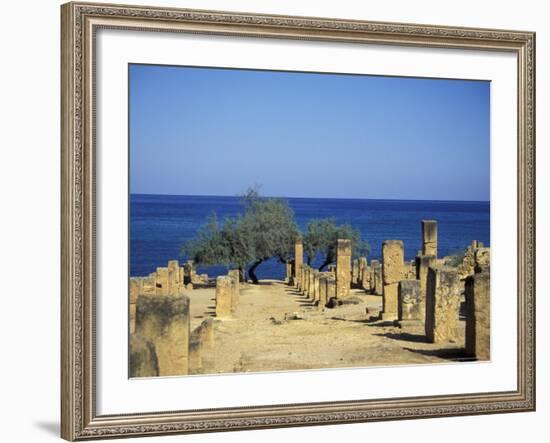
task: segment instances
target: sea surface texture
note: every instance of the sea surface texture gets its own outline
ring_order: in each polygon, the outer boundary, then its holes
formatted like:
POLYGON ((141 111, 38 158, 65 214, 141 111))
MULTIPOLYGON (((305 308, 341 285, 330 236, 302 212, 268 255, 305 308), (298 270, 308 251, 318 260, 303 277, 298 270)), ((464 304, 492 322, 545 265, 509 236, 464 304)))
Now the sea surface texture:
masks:
MULTIPOLYGON (((490 202, 342 199, 286 198, 295 215, 296 220, 301 230, 305 230, 307 224, 311 219, 333 217, 340 223, 347 223, 360 230, 363 239, 369 242, 372 251, 368 261, 380 258, 382 241, 392 239, 403 240, 405 247, 405 260, 412 260, 421 248, 421 219, 433 219, 438 221, 438 256, 442 257, 466 248, 472 239, 482 241, 486 246, 490 246, 490 202)), ((143 276, 155 271, 157 267, 165 266, 168 260, 177 259, 183 262, 188 258, 181 254, 181 246, 196 235, 197 231, 204 225, 208 216, 215 213, 219 221, 243 212, 241 197, 146 195, 134 194, 130 197, 130 276, 143 276)), ((284 265, 272 259, 260 265, 256 273, 259 278, 284 278, 284 265)), ((227 273, 226 266, 199 266, 198 272, 215 276, 227 273)), ((322 258, 318 257, 313 263, 320 263, 322 258)))

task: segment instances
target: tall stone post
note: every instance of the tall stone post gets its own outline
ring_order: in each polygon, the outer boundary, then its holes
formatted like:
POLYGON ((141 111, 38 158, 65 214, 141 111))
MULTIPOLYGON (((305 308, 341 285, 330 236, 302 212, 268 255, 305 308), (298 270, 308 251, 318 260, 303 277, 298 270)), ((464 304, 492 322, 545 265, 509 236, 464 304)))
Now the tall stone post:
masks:
POLYGON ((314 301, 315 294, 314 296, 315 290, 315 270, 311 267, 309 267, 308 270, 308 298, 310 298, 314 301))
POLYGON ((306 294, 307 286, 307 265, 303 265, 301 271, 301 291, 304 295, 306 294))
POLYGON ((159 295, 167 295, 170 293, 169 286, 169 275, 168 268, 164 267, 158 267, 156 271, 156 293, 159 295))
POLYGON ((378 295, 383 295, 382 272, 382 267, 379 260, 371 260, 371 268, 372 272, 371 279, 371 293, 378 295))
POLYGON ((368 288, 369 287, 365 286, 365 281, 368 281, 368 273, 367 258, 365 257, 360 257, 359 260, 359 270, 358 283, 363 289, 367 290, 368 288))
POLYGON ((354 259, 352 262, 352 270, 351 281, 351 285, 355 285, 358 283, 359 279, 359 261, 358 259, 354 259))
POLYGON ((433 266, 428 271, 427 287, 425 331, 428 341, 434 343, 439 343, 451 340, 458 340, 459 313, 461 297, 460 279, 455 268, 440 268, 433 266))
POLYGON ((216 282, 216 290, 215 294, 216 302, 216 317, 221 318, 226 318, 231 316, 232 297, 233 289, 233 282, 231 278, 227 276, 218 276, 216 282))
POLYGON ((289 284, 289 285, 293 283, 293 279, 292 264, 290 260, 287 260, 285 263, 285 283, 289 284))
POLYGON ((303 265, 303 243, 301 238, 298 238, 295 243, 294 256, 294 277, 296 281, 301 277, 301 273, 303 265))
POLYGON ((168 277, 169 293, 174 294, 179 293, 180 289, 183 285, 179 285, 179 264, 178 260, 170 260, 167 265, 168 271, 168 277))
POLYGON ((147 340, 154 344, 158 363, 158 372, 160 376, 177 375, 184 375, 188 373, 188 358, 190 331, 190 298, 182 294, 171 294, 160 297, 153 295, 140 294, 138 298, 136 313, 136 332, 147 340))
POLYGON ((314 270, 313 275, 313 284, 314 282, 312 301, 316 301, 320 300, 320 280, 321 274, 318 270, 314 270))
POLYGON ((336 297, 339 298, 349 295, 350 290, 351 270, 351 241, 347 239, 337 239, 336 258, 336 297))
POLYGON ((467 278, 465 287, 466 303, 466 338, 465 343, 466 353, 478 360, 490 360, 490 272, 481 272, 467 278))
POLYGON ((321 309, 320 310, 324 308, 328 301, 327 294, 327 286, 328 280, 330 277, 325 273, 321 273, 319 279, 319 298, 318 309, 321 309))
POLYGON ((382 267, 383 291, 383 310, 380 316, 382 320, 398 320, 398 282, 403 279, 404 263, 404 246, 402 240, 385 240, 382 246, 382 258, 383 262, 382 267))
POLYGON ((416 279, 420 281, 420 285, 424 301, 426 298, 426 293, 428 273, 428 269, 436 264, 436 257, 432 255, 421 255, 416 257, 416 279))
POLYGON ((240 271, 237 269, 233 269, 228 271, 228 276, 231 278, 232 282, 231 306, 231 309, 234 311, 239 302, 240 298, 240 271))
POLYGON ((433 220, 421 220, 422 236, 422 255, 434 255, 437 259, 438 237, 438 232, 437 221, 433 220))

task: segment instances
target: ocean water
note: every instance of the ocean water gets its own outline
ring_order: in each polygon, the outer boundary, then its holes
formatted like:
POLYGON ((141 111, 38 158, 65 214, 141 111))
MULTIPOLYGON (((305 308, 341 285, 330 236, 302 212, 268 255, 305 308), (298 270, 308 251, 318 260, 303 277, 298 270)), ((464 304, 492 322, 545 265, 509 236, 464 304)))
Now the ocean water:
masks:
MULTIPOLYGON (((440 257, 451 254, 465 248, 474 239, 490 246, 490 202, 385 200, 297 198, 286 198, 293 211, 299 227, 303 230, 311 219, 333 217, 340 223, 347 223, 360 230, 363 239, 369 242, 372 251, 369 259, 380 258, 382 241, 389 239, 404 240, 406 261, 413 259, 421 246, 421 219, 433 219, 438 221, 438 253, 440 257)), ((240 197, 145 195, 133 193, 130 197, 130 276, 148 275, 160 266, 166 266, 167 260, 178 259, 182 262, 188 258, 181 255, 181 247, 187 240, 192 239, 211 213, 215 213, 220 221, 227 216, 234 216, 243 210, 240 197)), ((259 278, 284 278, 284 265, 272 259, 260 265, 256 273, 259 278)), ((198 272, 216 276, 228 272, 225 266, 200 266, 198 272)), ((321 261, 319 257, 314 264, 321 261)))

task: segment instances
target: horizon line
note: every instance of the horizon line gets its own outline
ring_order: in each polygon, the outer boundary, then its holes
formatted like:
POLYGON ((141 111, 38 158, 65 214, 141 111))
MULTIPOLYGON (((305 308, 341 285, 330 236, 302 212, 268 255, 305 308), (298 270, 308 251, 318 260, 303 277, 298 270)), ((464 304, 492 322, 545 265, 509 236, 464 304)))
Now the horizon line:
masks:
MULTIPOLYGON (((401 201, 408 201, 415 202, 413 201, 425 202, 429 201, 434 202, 460 202, 483 203, 490 203, 490 200, 482 200, 438 199, 409 199, 387 198, 376 198, 354 197, 304 197, 284 196, 264 195, 260 195, 260 197, 282 199, 308 199, 331 200, 337 199, 342 200, 370 200, 401 201)), ((134 193, 130 192, 129 195, 159 196, 180 197, 215 197, 238 198, 242 198, 242 195, 224 195, 202 194, 180 194, 158 193, 134 193)))

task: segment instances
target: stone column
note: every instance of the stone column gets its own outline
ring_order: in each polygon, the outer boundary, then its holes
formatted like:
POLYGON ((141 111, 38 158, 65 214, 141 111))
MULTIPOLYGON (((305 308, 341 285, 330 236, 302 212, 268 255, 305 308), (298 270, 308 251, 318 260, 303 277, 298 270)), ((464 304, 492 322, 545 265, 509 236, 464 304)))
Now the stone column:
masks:
POLYGON ((313 282, 314 286, 313 287, 313 291, 312 300, 315 301, 320 300, 320 278, 321 274, 318 270, 314 270, 313 273, 313 282))
POLYGON ((425 331, 428 341, 434 343, 439 343, 458 339, 459 314, 461 295, 460 280, 456 269, 452 268, 440 268, 432 266, 428 271, 426 298, 426 310, 425 331))
POLYGON ((421 284, 419 280, 413 279, 408 279, 399 281, 399 287, 398 291, 399 299, 398 298, 399 323, 400 327, 404 328, 417 330, 423 334, 425 329, 425 302, 423 294, 421 290, 421 284))
POLYGON ((183 285, 180 286, 179 281, 179 264, 178 260, 170 260, 167 265, 168 271, 168 279, 169 293, 174 294, 178 293, 183 285))
POLYGON ((307 265, 303 265, 301 271, 301 291, 304 295, 306 292, 307 286, 306 281, 307 283, 307 265))
POLYGON ((359 279, 359 261, 358 259, 354 259, 352 262, 352 270, 351 281, 351 285, 355 285, 358 283, 359 279))
POLYGON ((403 279, 404 261, 404 246, 402 240, 385 240, 382 246, 382 257, 383 263, 382 268, 383 290, 383 310, 381 314, 381 319, 386 320, 396 320, 398 317, 398 282, 403 279))
POLYGON ((421 291, 423 295, 423 299, 426 300, 426 292, 428 273, 428 269, 436 264, 436 257, 432 255, 421 255, 416 257, 416 279, 420 281, 421 291))
POLYGON ((367 258, 365 257, 360 257, 359 260, 359 272, 358 283, 363 289, 367 290, 367 288, 364 284, 365 282, 368 278, 368 276, 366 276, 368 267, 367 264, 367 258))
POLYGON ((285 263, 285 283, 290 284, 292 284, 293 279, 292 264, 290 260, 287 260, 285 263))
POLYGON ((232 297, 233 287, 233 282, 231 277, 225 276, 218 276, 216 282, 216 290, 215 294, 216 302, 216 317, 221 318, 226 318, 231 316, 232 297))
POLYGON ((336 288, 337 288, 336 282, 336 278, 334 277, 329 277, 327 280, 326 289, 327 287, 327 292, 326 296, 327 298, 327 302, 332 298, 336 298, 337 296, 337 292, 336 288))
POLYGON ((238 304, 240 299, 240 272, 238 269, 228 270, 228 276, 231 278, 232 282, 231 305, 231 309, 234 310, 238 304))
POLYGON ((347 239, 337 239, 336 258, 336 284, 337 288, 336 293, 336 297, 339 298, 349 295, 350 290, 351 266, 351 241, 347 239))
POLYGON ((300 278, 303 265, 303 243, 301 238, 298 238, 295 243, 294 260, 294 276, 297 281, 300 278))
POLYGON ((466 353, 470 356, 474 357, 478 360, 490 360, 490 272, 480 272, 466 279, 465 296, 466 294, 466 338, 465 343, 466 353))
POLYGON ((319 279, 319 298, 318 309, 320 310, 324 308, 328 301, 327 294, 327 285, 329 277, 326 273, 321 273, 319 279))
POLYGON ((437 259, 438 234, 437 221, 433 220, 421 220, 422 234, 422 255, 434 255, 437 259))
POLYGON ((169 288, 169 277, 168 268, 164 267, 158 267, 156 271, 156 293, 159 295, 167 295, 170 293, 169 288))
POLYGON ((177 295, 172 294, 160 297, 153 295, 146 295, 142 294, 138 297, 136 313, 136 332, 147 340, 154 344, 158 362, 159 376, 178 375, 184 375, 188 373, 188 358, 190 331, 190 299, 186 296, 181 294, 177 295))
POLYGON ((476 273, 484 272, 488 272, 490 265, 490 248, 484 247, 480 247, 475 250, 474 258, 475 260, 475 269, 474 269, 476 273))
POLYGON ((311 298, 313 301, 315 296, 314 294, 315 288, 315 284, 314 279, 315 279, 314 275, 314 271, 315 271, 313 268, 309 267, 308 270, 308 298, 311 298))

